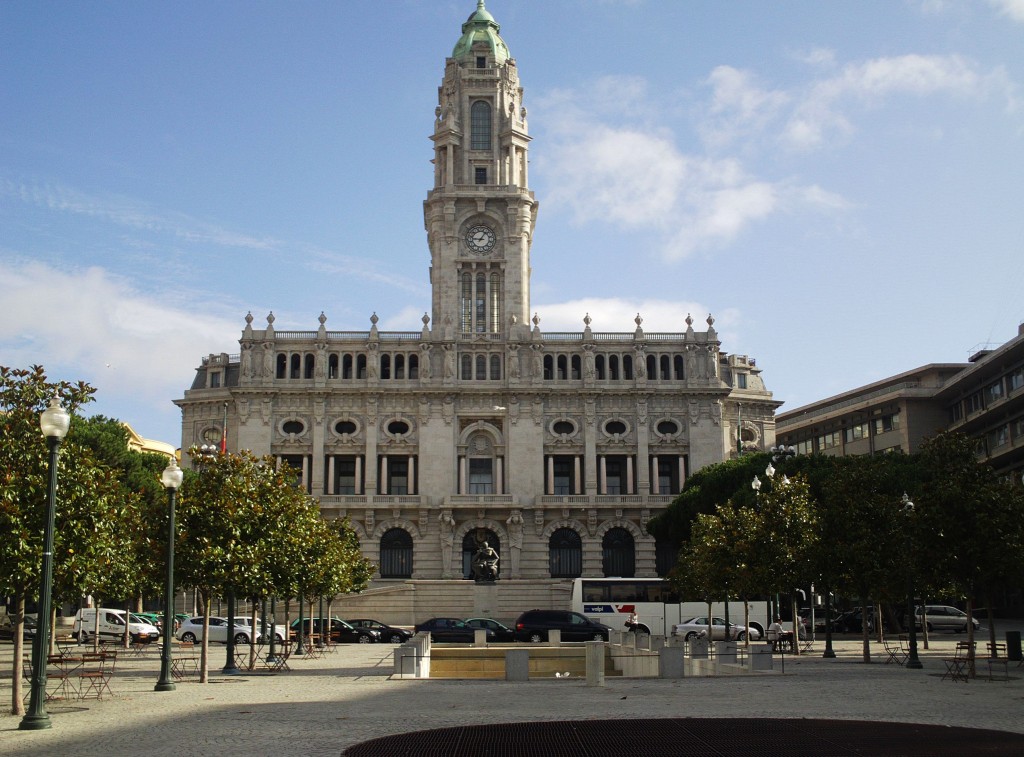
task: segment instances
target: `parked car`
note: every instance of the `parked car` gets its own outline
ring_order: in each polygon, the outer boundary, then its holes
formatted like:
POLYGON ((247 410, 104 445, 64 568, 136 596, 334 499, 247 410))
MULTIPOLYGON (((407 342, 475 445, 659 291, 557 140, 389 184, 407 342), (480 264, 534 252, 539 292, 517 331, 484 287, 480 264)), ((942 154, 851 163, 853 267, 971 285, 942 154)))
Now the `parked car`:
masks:
MULTIPOLYGON (((100 608, 81 608, 76 613, 72 632, 81 644, 87 643, 95 632, 101 640, 115 641, 124 637, 126 612, 120 609, 100 608)), ((131 643, 147 643, 157 640, 161 634, 157 628, 134 614, 128 614, 128 631, 131 643)))
MULTIPOLYGON (((858 607, 848 611, 838 614, 832 621, 832 629, 834 633, 861 633, 863 625, 863 616, 862 609, 858 607)), ((869 633, 873 632, 875 625, 874 612, 870 610, 867 617, 867 625, 869 633)))
MULTIPOLYGON (((376 643, 381 641, 381 633, 375 629, 365 628, 355 628, 343 620, 336 618, 325 619, 315 618, 303 618, 303 625, 307 633, 321 634, 323 629, 329 628, 329 635, 332 642, 339 643, 376 643)), ((295 635, 300 627, 298 618, 291 623, 291 630, 295 635)))
POLYGON ((562 641, 607 641, 612 628, 592 620, 579 613, 561 610, 543 610, 535 609, 521 613, 515 624, 515 640, 536 643, 547 641, 549 630, 560 630, 562 641))
MULTIPOLYGON (((203 640, 203 616, 189 618, 181 624, 175 635, 178 640, 186 642, 195 642, 203 640)), ((228 635, 228 620, 223 617, 211 617, 209 621, 209 642, 227 643, 228 635)), ((233 639, 236 644, 248 644, 252 633, 250 627, 245 623, 245 619, 236 617, 233 629, 233 639)))
MULTIPOLYGON (((708 618, 704 616, 690 618, 674 626, 672 633, 675 636, 681 636, 687 641, 699 636, 706 636, 708 631, 708 618)), ((761 632, 754 626, 743 627, 729 622, 728 627, 728 640, 744 641, 748 638, 752 640, 760 640, 761 632)), ((712 640, 722 641, 726 640, 727 632, 727 626, 724 618, 718 617, 711 617, 711 636, 712 640)))
POLYGON ((345 622, 357 629, 365 628, 377 631, 380 635, 380 641, 385 642, 399 644, 407 641, 412 638, 413 633, 407 629, 390 626, 381 622, 371 619, 347 619, 345 622))
POLYGON ((514 630, 503 624, 495 620, 488 618, 471 618, 465 620, 465 623, 475 629, 481 629, 493 631, 494 635, 494 641, 499 642, 511 642, 515 640, 515 634, 514 630))
MULTIPOLYGON (((275 642, 281 642, 288 638, 288 627, 283 624, 272 625, 268 621, 267 629, 274 628, 275 642)), ((263 625, 259 617, 257 617, 256 629, 257 629, 255 636, 258 641, 264 641, 263 636, 263 625)), ((246 626, 247 628, 251 628, 251 619, 249 616, 235 618, 236 624, 241 624, 246 626)))
MULTIPOLYGON (((457 618, 438 617, 429 619, 415 626, 416 632, 429 632, 433 642, 446 642, 473 643, 475 639, 475 629, 464 621, 457 618)), ((493 632, 488 630, 488 641, 495 641, 493 632)))
MULTIPOLYGON (((915 606, 916 625, 919 629, 922 624, 921 620, 923 615, 929 632, 936 631, 966 632, 968 628, 968 617, 965 612, 954 607, 942 605, 925 605, 923 610, 921 606, 915 606)), ((971 619, 975 632, 981 627, 977 618, 972 617, 971 619)))
POLYGON ((134 615, 149 623, 158 629, 162 636, 163 615, 162 613, 150 612, 136 612, 134 615))
MULTIPOLYGON (((24 620, 22 634, 22 639, 30 639, 35 636, 37 627, 37 616, 34 614, 26 614, 24 620)), ((0 638, 13 639, 14 635, 14 627, 13 618, 9 615, 5 615, 0 621, 0 638)))

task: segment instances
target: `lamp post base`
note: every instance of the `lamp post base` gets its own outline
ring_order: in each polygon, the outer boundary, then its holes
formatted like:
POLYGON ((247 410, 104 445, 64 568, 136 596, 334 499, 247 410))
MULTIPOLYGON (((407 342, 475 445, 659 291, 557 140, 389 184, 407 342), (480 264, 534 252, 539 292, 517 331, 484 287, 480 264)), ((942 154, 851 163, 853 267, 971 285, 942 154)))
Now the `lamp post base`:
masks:
POLYGON ((176 685, 172 682, 158 681, 153 690, 159 692, 172 691, 176 690, 176 685))
POLYGON ((49 715, 45 713, 41 715, 35 715, 29 714, 24 716, 19 725, 19 730, 43 730, 52 728, 52 723, 49 715))

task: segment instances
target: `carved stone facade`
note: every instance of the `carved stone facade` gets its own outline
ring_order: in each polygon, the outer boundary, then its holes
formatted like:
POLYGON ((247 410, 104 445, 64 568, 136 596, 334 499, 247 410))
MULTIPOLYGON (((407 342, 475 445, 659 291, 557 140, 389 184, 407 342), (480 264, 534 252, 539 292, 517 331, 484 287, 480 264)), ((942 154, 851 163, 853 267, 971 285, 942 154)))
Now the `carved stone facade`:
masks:
POLYGON ((498 34, 498 26, 480 2, 446 64, 434 124, 434 183, 423 206, 431 257, 432 309, 419 332, 380 332, 373 314, 368 331, 328 331, 324 313, 314 331, 276 331, 272 312, 259 328, 247 314, 238 355, 208 355, 182 400, 182 447, 219 440, 225 419, 227 446, 275 456, 301 470, 301 485, 320 501, 324 517, 349 516, 358 532, 366 555, 379 566, 376 581, 468 578, 471 554, 484 538, 500 553, 500 581, 618 575, 654 576, 674 559, 645 532, 647 520, 672 501, 690 472, 735 455, 739 445, 764 449, 775 444, 774 402, 753 359, 724 353, 711 315, 696 329, 690 316, 676 333, 645 333, 639 313, 631 331, 594 333, 587 314, 578 333, 544 333, 539 316, 530 316, 530 253, 538 204, 527 183, 528 130, 517 66, 498 34))

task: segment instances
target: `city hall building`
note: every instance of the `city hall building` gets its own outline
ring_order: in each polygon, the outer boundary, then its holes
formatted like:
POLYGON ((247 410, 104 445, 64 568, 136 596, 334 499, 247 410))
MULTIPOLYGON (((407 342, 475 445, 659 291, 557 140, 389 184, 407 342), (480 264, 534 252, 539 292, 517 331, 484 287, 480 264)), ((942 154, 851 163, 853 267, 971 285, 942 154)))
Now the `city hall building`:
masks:
POLYGON ((775 444, 774 402, 752 357, 724 353, 712 316, 684 319, 676 333, 647 333, 639 315, 619 333, 592 332, 589 315, 581 312, 578 332, 545 332, 530 303, 530 256, 539 202, 529 187, 528 156, 531 145, 518 66, 481 0, 445 63, 432 125, 433 174, 424 207, 432 301, 419 332, 380 332, 373 314, 365 331, 329 331, 324 313, 309 331, 277 331, 272 313, 262 323, 247 314, 238 352, 204 356, 192 386, 181 400, 183 448, 227 439, 227 447, 273 456, 300 471, 302 486, 319 501, 324 518, 349 517, 378 572, 363 600, 396 622, 413 622, 421 614, 488 612, 498 617, 515 617, 519 610, 567 603, 567 579, 582 576, 658 576, 673 565, 674 552, 648 535, 645 524, 674 498, 691 472, 734 455, 738 449, 765 449, 775 444), (499 578, 481 601, 471 580, 471 558, 484 540, 500 555, 499 578))

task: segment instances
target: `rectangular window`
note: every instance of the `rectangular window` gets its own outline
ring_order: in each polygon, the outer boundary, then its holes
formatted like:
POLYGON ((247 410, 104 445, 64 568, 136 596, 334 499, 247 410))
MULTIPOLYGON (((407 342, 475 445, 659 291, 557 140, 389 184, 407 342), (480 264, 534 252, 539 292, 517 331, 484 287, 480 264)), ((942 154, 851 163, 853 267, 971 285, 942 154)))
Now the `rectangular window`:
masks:
POLYGON ((1007 383, 1009 392, 1013 392, 1024 387, 1024 367, 1019 367, 1010 373, 1007 379, 1007 383))
POLYGON ((218 371, 210 374, 210 388, 216 388, 220 387, 221 383, 221 373, 218 371))
POLYGON ((817 438, 818 448, 820 451, 840 446, 840 435, 838 431, 834 431, 827 434, 821 435, 817 438))
POLYGON ((405 495, 409 493, 408 467, 408 462, 407 458, 397 458, 388 456, 388 493, 395 495, 405 495))
POLYGON ((741 389, 747 389, 747 374, 743 373, 739 373, 736 377, 737 381, 737 387, 741 389))
POLYGON ((1000 380, 986 387, 986 403, 988 406, 1004 397, 1002 381, 1000 380))
POLYGON ((486 64, 487 60, 485 56, 476 56, 476 68, 481 69, 486 68, 486 64))
POLYGON ((554 488, 553 494, 558 495, 570 495, 575 493, 573 490, 573 474, 574 470, 572 457, 555 457, 553 462, 554 488))
POLYGON ((844 439, 846 443, 848 443, 869 437, 869 424, 865 422, 846 429, 844 431, 844 439))
POLYGON ((475 184, 480 185, 487 185, 487 167, 476 167, 474 170, 475 180, 475 184))
POLYGON ((607 488, 605 493, 611 495, 616 495, 625 493, 625 467, 623 463, 617 460, 606 459, 606 476, 607 488))
POLYGON ((342 495, 350 495, 359 494, 356 490, 356 461, 354 457, 339 457, 335 459, 336 493, 342 495))
POLYGON ((983 410, 983 401, 981 392, 976 392, 965 399, 965 410, 967 415, 983 410))
POLYGON ((812 440, 804 440, 799 442, 795 445, 797 453, 801 455, 813 454, 814 450, 812 440))
POLYGON ((492 463, 492 459, 482 458, 469 458, 469 494, 492 494, 494 490, 493 484, 492 463))
POLYGON ((874 420, 875 434, 880 434, 900 429, 900 421, 899 414, 895 413, 874 420))

